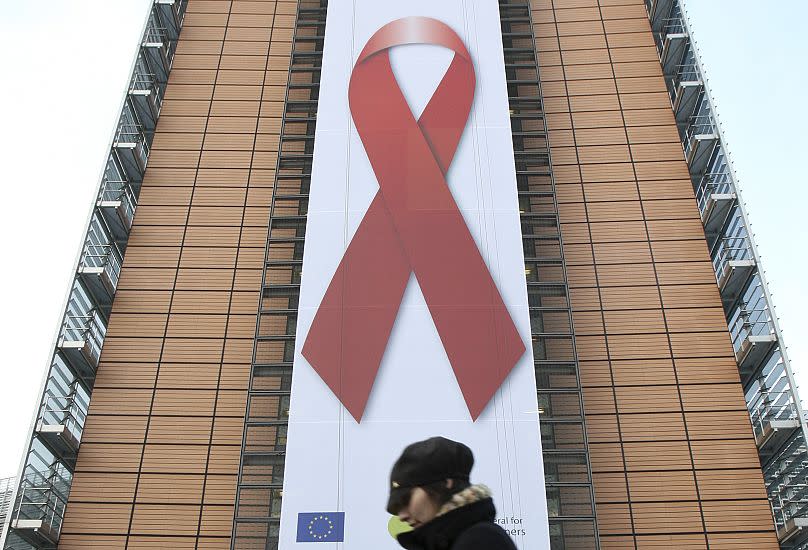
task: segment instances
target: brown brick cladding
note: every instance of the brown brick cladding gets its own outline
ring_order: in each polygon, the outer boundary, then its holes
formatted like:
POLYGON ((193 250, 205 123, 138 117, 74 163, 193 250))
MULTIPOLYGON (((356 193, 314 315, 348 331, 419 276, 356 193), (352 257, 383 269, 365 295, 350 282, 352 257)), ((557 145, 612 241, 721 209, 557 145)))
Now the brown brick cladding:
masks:
POLYGON ((533 16, 558 197, 584 397, 602 549, 673 548, 680 550, 778 548, 754 441, 712 266, 643 0, 532 0, 533 16))
POLYGON ((297 2, 293 0, 190 0, 142 189, 102 355, 59 547, 64 550, 155 548, 229 550, 247 390, 261 282, 269 213, 297 2))

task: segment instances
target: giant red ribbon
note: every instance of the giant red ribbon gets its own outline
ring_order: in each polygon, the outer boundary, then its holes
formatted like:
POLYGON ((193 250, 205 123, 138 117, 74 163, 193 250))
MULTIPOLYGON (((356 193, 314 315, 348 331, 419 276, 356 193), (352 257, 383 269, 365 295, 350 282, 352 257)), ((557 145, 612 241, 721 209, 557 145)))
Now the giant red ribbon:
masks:
POLYGON ((332 279, 312 323, 302 353, 357 421, 361 420, 411 272, 415 274, 472 418, 476 420, 526 349, 448 186, 446 176, 471 110, 476 78, 470 56, 460 37, 442 22, 426 17, 408 17, 386 24, 370 38, 357 60, 350 79, 349 100, 352 116, 380 188, 363 218, 332 279), (455 51, 454 58, 420 118, 416 121, 397 83, 390 64, 389 49, 393 46, 418 43, 439 45, 455 51))

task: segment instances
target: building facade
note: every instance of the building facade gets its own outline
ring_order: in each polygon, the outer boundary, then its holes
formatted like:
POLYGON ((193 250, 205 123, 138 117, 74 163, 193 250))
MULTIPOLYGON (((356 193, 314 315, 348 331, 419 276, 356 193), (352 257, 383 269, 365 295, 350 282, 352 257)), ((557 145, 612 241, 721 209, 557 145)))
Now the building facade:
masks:
MULTIPOLYGON (((726 152, 679 0, 499 0, 541 430, 551 548, 803 548, 806 434, 795 386, 726 152)), ((155 0, 144 34, 50 366, 3 542, 5 548, 277 548, 297 317, 328 2, 324 0, 155 0)))

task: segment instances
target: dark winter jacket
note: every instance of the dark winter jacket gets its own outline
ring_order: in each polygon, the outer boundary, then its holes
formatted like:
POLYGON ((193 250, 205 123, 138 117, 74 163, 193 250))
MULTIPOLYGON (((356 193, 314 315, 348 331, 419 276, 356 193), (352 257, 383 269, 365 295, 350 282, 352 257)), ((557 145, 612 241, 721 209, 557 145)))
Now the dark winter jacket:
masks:
POLYGON ((400 545, 409 550, 517 550, 511 538, 502 528, 494 523, 496 511, 492 499, 488 497, 462 506, 445 513, 409 532, 400 534, 397 539, 400 545))

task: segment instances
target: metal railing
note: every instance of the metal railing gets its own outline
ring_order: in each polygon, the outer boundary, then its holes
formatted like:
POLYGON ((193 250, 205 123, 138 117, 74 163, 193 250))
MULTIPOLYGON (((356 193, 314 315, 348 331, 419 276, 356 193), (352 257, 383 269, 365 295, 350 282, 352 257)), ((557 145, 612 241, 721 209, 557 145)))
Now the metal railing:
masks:
POLYGON ((142 144, 148 148, 148 146, 144 129, 140 124, 129 122, 122 122, 117 129, 115 141, 119 143, 133 143, 142 144))
POLYGON ((149 156, 150 150, 149 143, 143 127, 139 124, 128 122, 122 122, 119 126, 117 131, 115 140, 116 144, 126 144, 131 143, 136 145, 135 150, 143 166, 145 166, 149 156))
POLYGON ((674 78, 676 82, 701 82, 701 76, 698 69, 694 63, 684 63, 676 66, 675 71, 674 78))
POLYGON ((152 18, 144 34, 143 41, 143 45, 149 48, 153 48, 159 45, 163 58, 160 62, 166 77, 171 67, 176 46, 177 41, 171 39, 171 32, 167 28, 157 25, 152 18))
MULTIPOLYGON (((788 402, 786 404, 776 405, 766 400, 750 412, 750 418, 756 439, 764 434, 766 423, 776 420, 799 420, 798 413, 795 404, 788 402)), ((782 396, 788 397, 791 392, 780 392, 782 396)))
POLYGON ((753 260, 754 257, 749 243, 747 237, 724 237, 718 241, 714 256, 712 261, 716 274, 717 281, 722 281, 728 271, 732 269, 730 262, 746 260, 753 260))
POLYGON ((681 34, 685 33, 685 27, 683 19, 680 17, 669 18, 663 19, 662 32, 663 37, 670 34, 681 34))
POLYGON ((171 12, 169 25, 172 31, 178 33, 183 23, 187 2, 180 0, 155 0, 155 6, 167 6, 171 12))
MULTIPOLYGON (((773 504, 772 508, 776 523, 778 528, 782 528, 787 523, 789 519, 799 516, 804 516, 808 511, 808 498, 806 495, 806 489, 808 489, 808 484, 799 483, 784 484, 776 493, 776 500, 772 499, 773 504)), ((808 465, 808 462, 802 462, 798 471, 804 471, 808 465)), ((795 475, 795 479, 799 476, 795 475)))
POLYGON ((130 82, 129 92, 137 91, 150 92, 154 94, 156 103, 160 105, 162 101, 162 94, 163 86, 160 85, 160 81, 155 73, 144 73, 136 72, 130 82))
POLYGON ((778 529, 783 528, 790 519, 808 514, 808 485, 805 481, 808 477, 808 453, 805 448, 804 439, 795 439, 788 444, 772 466, 768 467, 764 473, 775 522, 778 529))
POLYGON ((716 134, 716 125, 712 114, 700 114, 691 116, 688 122, 688 136, 701 135, 711 135, 716 134))
POLYGON ((703 214, 707 207, 711 196, 717 194, 729 194, 734 193, 734 187, 729 175, 722 172, 716 173, 707 173, 701 179, 696 189, 696 197, 700 212, 703 214))
POLYGON ((125 215, 128 220, 132 221, 137 204, 137 200, 130 184, 126 181, 105 180, 99 193, 98 202, 120 202, 125 215))
POLYGON ((742 307, 737 308, 730 319, 729 324, 730 333, 734 349, 737 354, 740 351, 747 339, 752 336, 762 336, 774 333, 774 328, 771 322, 771 318, 767 307, 763 307, 752 309, 746 309, 746 305, 742 307))
POLYGON ((39 421, 42 425, 62 425, 79 441, 86 421, 86 413, 85 408, 79 402, 75 395, 69 396, 48 396, 42 404, 40 408, 39 421))
POLYGON ((100 356, 100 352, 104 337, 103 325, 98 314, 94 311, 84 315, 75 315, 67 314, 64 321, 60 337, 60 342, 70 342, 83 341, 88 345, 96 362, 100 356))
POLYGON ((696 136, 712 135, 716 135, 716 126, 713 118, 711 114, 701 114, 699 115, 693 115, 688 121, 685 133, 685 137, 683 144, 686 158, 689 158, 692 149, 695 145, 695 140, 696 136))
POLYGON ((160 43, 165 44, 168 42, 168 30, 163 27, 159 27, 150 22, 144 33, 143 42, 145 44, 156 44, 160 43))
POLYGON ((82 259, 81 267, 102 268, 108 276, 114 288, 116 288, 120 274, 122 259, 117 246, 113 244, 88 244, 85 247, 82 259))
POLYGON ((29 471, 22 480, 13 517, 13 521, 30 520, 42 522, 39 529, 46 528, 50 537, 58 538, 62 525, 70 483, 68 479, 60 474, 58 468, 54 472, 46 474, 34 471, 29 471))
POLYGON ((156 75, 153 73, 135 72, 132 77, 129 87, 130 91, 151 91, 156 86, 158 81, 156 75))

